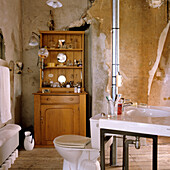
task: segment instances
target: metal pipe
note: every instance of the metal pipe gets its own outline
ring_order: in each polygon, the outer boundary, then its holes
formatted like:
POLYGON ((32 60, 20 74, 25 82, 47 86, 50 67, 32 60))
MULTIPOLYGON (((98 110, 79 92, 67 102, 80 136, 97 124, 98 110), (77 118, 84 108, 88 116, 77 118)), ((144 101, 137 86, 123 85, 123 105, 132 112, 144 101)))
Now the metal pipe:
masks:
POLYGON ((124 151, 124 156, 123 154, 124 158, 124 161, 123 159, 124 164, 123 165, 124 167, 123 168, 124 170, 128 170, 129 168, 129 144, 134 144, 136 149, 140 149, 140 137, 138 136, 137 135, 135 140, 125 140, 124 143, 124 148, 125 146, 124 151))
POLYGON ((140 137, 138 136, 136 136, 136 141, 135 139, 134 144, 136 149, 140 149, 140 137))
POLYGON ((124 157, 125 155, 124 160, 124 164, 125 162, 124 167, 125 165, 124 169, 127 170, 129 169, 129 144, 133 144, 134 141, 132 140, 126 140, 125 143, 125 153, 124 157))
POLYGON ((118 71, 119 73, 119 0, 113 0, 112 2, 113 6, 112 13, 112 98, 115 98, 115 95, 118 94, 118 88, 116 86, 116 75, 118 71))
MULTIPOLYGON (((118 88, 116 86, 116 75, 119 70, 119 0, 113 0, 112 3, 112 97, 114 100, 117 93, 118 95, 118 88)), ((113 166, 117 166, 117 147, 116 136, 113 141, 111 157, 111 165, 113 166)))
POLYGON ((117 147, 116 136, 113 136, 113 141, 110 147, 110 166, 113 166, 117 164, 117 147))

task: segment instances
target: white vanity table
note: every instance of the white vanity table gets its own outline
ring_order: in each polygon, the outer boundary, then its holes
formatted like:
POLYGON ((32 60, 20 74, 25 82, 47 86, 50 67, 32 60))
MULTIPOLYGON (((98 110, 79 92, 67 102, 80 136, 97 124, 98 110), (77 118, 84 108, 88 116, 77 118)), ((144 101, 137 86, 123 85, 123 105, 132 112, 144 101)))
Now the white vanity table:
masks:
MULTIPOLYGON (((150 106, 150 107, 145 108, 127 107, 125 111, 122 115, 118 115, 117 117, 109 118, 107 116, 103 117, 99 120, 100 134, 101 165, 101 169, 103 170, 105 169, 104 142, 105 134, 107 133, 123 135, 123 139, 125 140, 125 136, 135 136, 147 138, 152 138, 153 140, 153 161, 152 166, 154 170, 158 169, 157 168, 157 136, 165 136, 170 137, 170 108, 168 107, 154 107, 150 106)), ((123 162, 123 169, 127 170, 128 168, 125 164, 124 160, 123 162)))

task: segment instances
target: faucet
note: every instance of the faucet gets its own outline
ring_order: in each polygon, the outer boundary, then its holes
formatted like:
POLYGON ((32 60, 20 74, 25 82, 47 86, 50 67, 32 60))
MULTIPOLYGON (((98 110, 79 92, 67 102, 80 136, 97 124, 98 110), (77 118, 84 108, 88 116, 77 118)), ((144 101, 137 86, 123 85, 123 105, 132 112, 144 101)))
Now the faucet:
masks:
POLYGON ((133 102, 126 102, 128 103, 124 103, 123 106, 123 107, 132 106, 133 104, 133 102))
POLYGON ((127 99, 121 98, 123 101, 123 107, 125 107, 133 105, 133 101, 132 103, 130 99, 127 99))

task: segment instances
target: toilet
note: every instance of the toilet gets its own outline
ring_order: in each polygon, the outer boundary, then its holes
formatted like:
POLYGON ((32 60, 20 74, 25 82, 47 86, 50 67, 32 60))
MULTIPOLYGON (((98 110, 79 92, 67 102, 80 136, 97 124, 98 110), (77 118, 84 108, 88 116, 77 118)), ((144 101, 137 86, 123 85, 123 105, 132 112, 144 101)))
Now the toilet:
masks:
POLYGON ((64 159, 63 166, 63 170, 100 170, 100 165, 98 159, 100 155, 99 153, 100 145, 100 138, 99 119, 100 119, 102 115, 98 114, 91 118, 90 119, 90 124, 91 138, 86 137, 78 135, 64 135, 56 137, 53 142, 55 147, 58 152, 64 159))

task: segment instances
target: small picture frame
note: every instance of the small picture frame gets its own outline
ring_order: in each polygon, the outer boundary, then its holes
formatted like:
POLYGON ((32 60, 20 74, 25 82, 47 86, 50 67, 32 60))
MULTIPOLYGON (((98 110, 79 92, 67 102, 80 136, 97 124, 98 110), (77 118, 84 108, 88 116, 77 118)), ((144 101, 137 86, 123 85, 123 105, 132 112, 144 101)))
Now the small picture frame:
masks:
POLYGON ((50 89, 42 89, 42 93, 50 93, 50 89))

